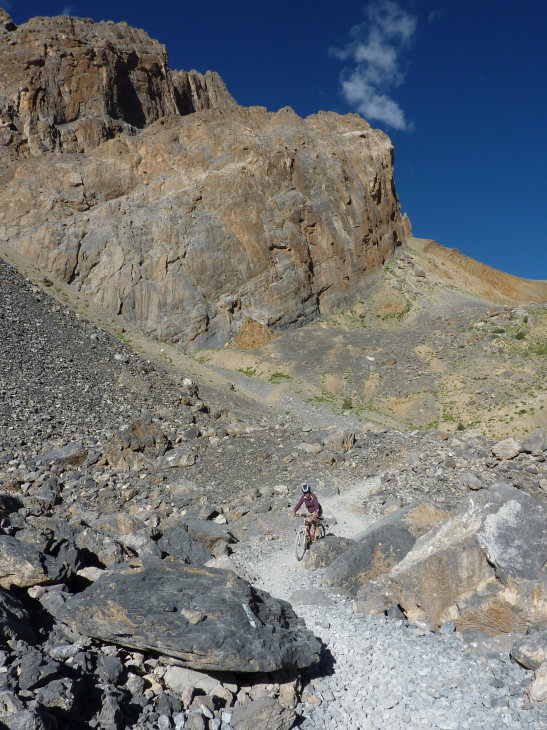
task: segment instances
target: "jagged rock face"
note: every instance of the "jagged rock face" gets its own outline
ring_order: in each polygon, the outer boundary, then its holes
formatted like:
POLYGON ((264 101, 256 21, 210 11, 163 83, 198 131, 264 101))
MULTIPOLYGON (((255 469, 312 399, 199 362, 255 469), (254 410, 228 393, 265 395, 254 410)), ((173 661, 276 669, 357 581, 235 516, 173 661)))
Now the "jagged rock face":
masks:
POLYGON ((191 72, 171 72, 168 67, 168 56, 165 46, 150 38, 143 30, 132 28, 125 23, 101 22, 64 16, 33 18, 18 28, 4 10, 0 18, 0 77, 3 81, 0 97, 0 143, 12 153, 35 155, 47 150, 74 152, 86 151, 121 132, 131 134, 165 115, 184 113, 233 102, 218 74, 191 72))
POLYGON ((216 74, 169 73, 164 47, 126 25, 59 18, 34 20, 0 36, 2 67, 19 69, 0 94, 4 125, 4 143, 13 160, 0 177, 0 236, 20 252, 118 314, 123 314, 160 339, 194 346, 220 346, 235 335, 247 317, 278 328, 309 320, 350 300, 368 272, 379 267, 404 237, 393 179, 392 148, 389 139, 356 115, 317 114, 302 120, 288 107, 274 114, 260 108, 237 107, 216 74), (16 152, 33 155, 15 160, 16 152), (181 117, 182 111, 203 110, 181 117))
POLYGON ((178 109, 181 114, 186 114, 205 109, 216 108, 226 109, 237 105, 218 73, 209 71, 203 74, 195 70, 187 71, 173 71, 172 76, 177 96, 178 109))

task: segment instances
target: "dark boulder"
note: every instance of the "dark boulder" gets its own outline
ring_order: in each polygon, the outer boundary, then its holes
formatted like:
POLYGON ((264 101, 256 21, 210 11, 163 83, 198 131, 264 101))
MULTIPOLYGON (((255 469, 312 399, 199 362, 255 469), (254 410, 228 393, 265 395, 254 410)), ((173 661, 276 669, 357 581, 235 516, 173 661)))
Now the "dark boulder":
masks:
POLYGON ((248 672, 274 671, 278 669, 310 666, 319 660, 320 643, 305 627, 288 603, 275 599, 265 592, 257 590, 230 571, 188 565, 176 560, 147 558, 132 561, 108 570, 93 584, 69 600, 60 618, 71 628, 85 635, 130 648, 178 658, 185 666, 205 670, 248 672))
POLYGON ((32 647, 27 647, 25 651, 17 662, 17 667, 18 685, 21 690, 33 690, 47 684, 60 676, 61 664, 44 656, 39 650, 32 647))
POLYGON ((169 556, 181 559, 186 563, 202 565, 212 558, 211 551, 199 541, 193 537, 184 529, 180 527, 171 527, 164 530, 162 536, 158 541, 158 545, 162 552, 169 556))
POLYGON ((55 558, 41 552, 31 545, 20 541, 13 537, 5 535, 0 535, 0 586, 8 589, 12 586, 23 588, 32 586, 59 582, 65 579, 67 575, 67 568, 55 558))
POLYGON ((63 467, 80 465, 84 462, 88 454, 87 449, 80 443, 74 443, 48 452, 39 456, 35 460, 37 464, 46 464, 63 467))
POLYGON ((0 496, 0 517, 3 517, 19 510, 23 505, 23 504, 19 497, 10 494, 2 493, 0 496))
POLYGON ((522 442, 521 445, 520 450, 537 456, 541 454, 545 451, 547 451, 547 430, 542 428, 538 428, 527 436, 522 442))

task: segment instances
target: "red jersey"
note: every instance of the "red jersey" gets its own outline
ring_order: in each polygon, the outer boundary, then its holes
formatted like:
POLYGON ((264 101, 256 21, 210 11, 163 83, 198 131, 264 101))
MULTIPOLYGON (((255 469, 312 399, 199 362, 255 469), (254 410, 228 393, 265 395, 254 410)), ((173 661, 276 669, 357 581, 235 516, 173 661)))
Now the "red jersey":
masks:
POLYGON ((314 493, 309 492, 302 495, 295 508, 293 512, 297 512, 300 507, 304 503, 309 513, 312 514, 316 512, 321 512, 322 509, 317 497, 314 493))

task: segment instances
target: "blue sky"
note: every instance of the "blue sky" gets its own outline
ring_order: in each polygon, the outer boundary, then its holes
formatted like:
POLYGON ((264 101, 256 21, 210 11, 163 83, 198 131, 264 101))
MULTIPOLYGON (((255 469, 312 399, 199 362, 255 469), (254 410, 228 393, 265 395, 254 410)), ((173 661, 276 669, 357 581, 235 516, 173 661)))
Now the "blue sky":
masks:
POLYGON ((427 0, 336 0, 277 0, 271 3, 247 0, 111 1, 0 0, 18 25, 33 16, 63 14, 126 22, 144 29, 168 47, 171 68, 219 71, 235 99, 242 105, 262 105, 273 111, 289 105, 302 117, 322 109, 345 113, 356 111, 389 135, 395 147, 396 186, 403 210, 408 213, 416 236, 434 239, 498 269, 529 278, 547 279, 546 163, 547 157, 546 45, 547 3, 537 0, 522 0, 518 3, 496 0, 434 2, 427 0))

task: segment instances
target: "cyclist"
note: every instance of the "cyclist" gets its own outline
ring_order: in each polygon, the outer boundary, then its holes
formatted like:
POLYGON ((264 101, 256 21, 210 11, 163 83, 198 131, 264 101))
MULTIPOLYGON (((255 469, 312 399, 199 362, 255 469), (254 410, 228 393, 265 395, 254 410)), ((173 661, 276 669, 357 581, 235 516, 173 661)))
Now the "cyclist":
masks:
POLYGON ((316 494, 313 493, 309 485, 305 484, 301 487, 302 491, 302 495, 299 500, 292 513, 293 519, 303 503, 304 503, 308 511, 309 515, 306 519, 306 537, 309 541, 310 535, 310 524, 316 525, 318 517, 321 517, 322 513, 322 508, 316 494))

